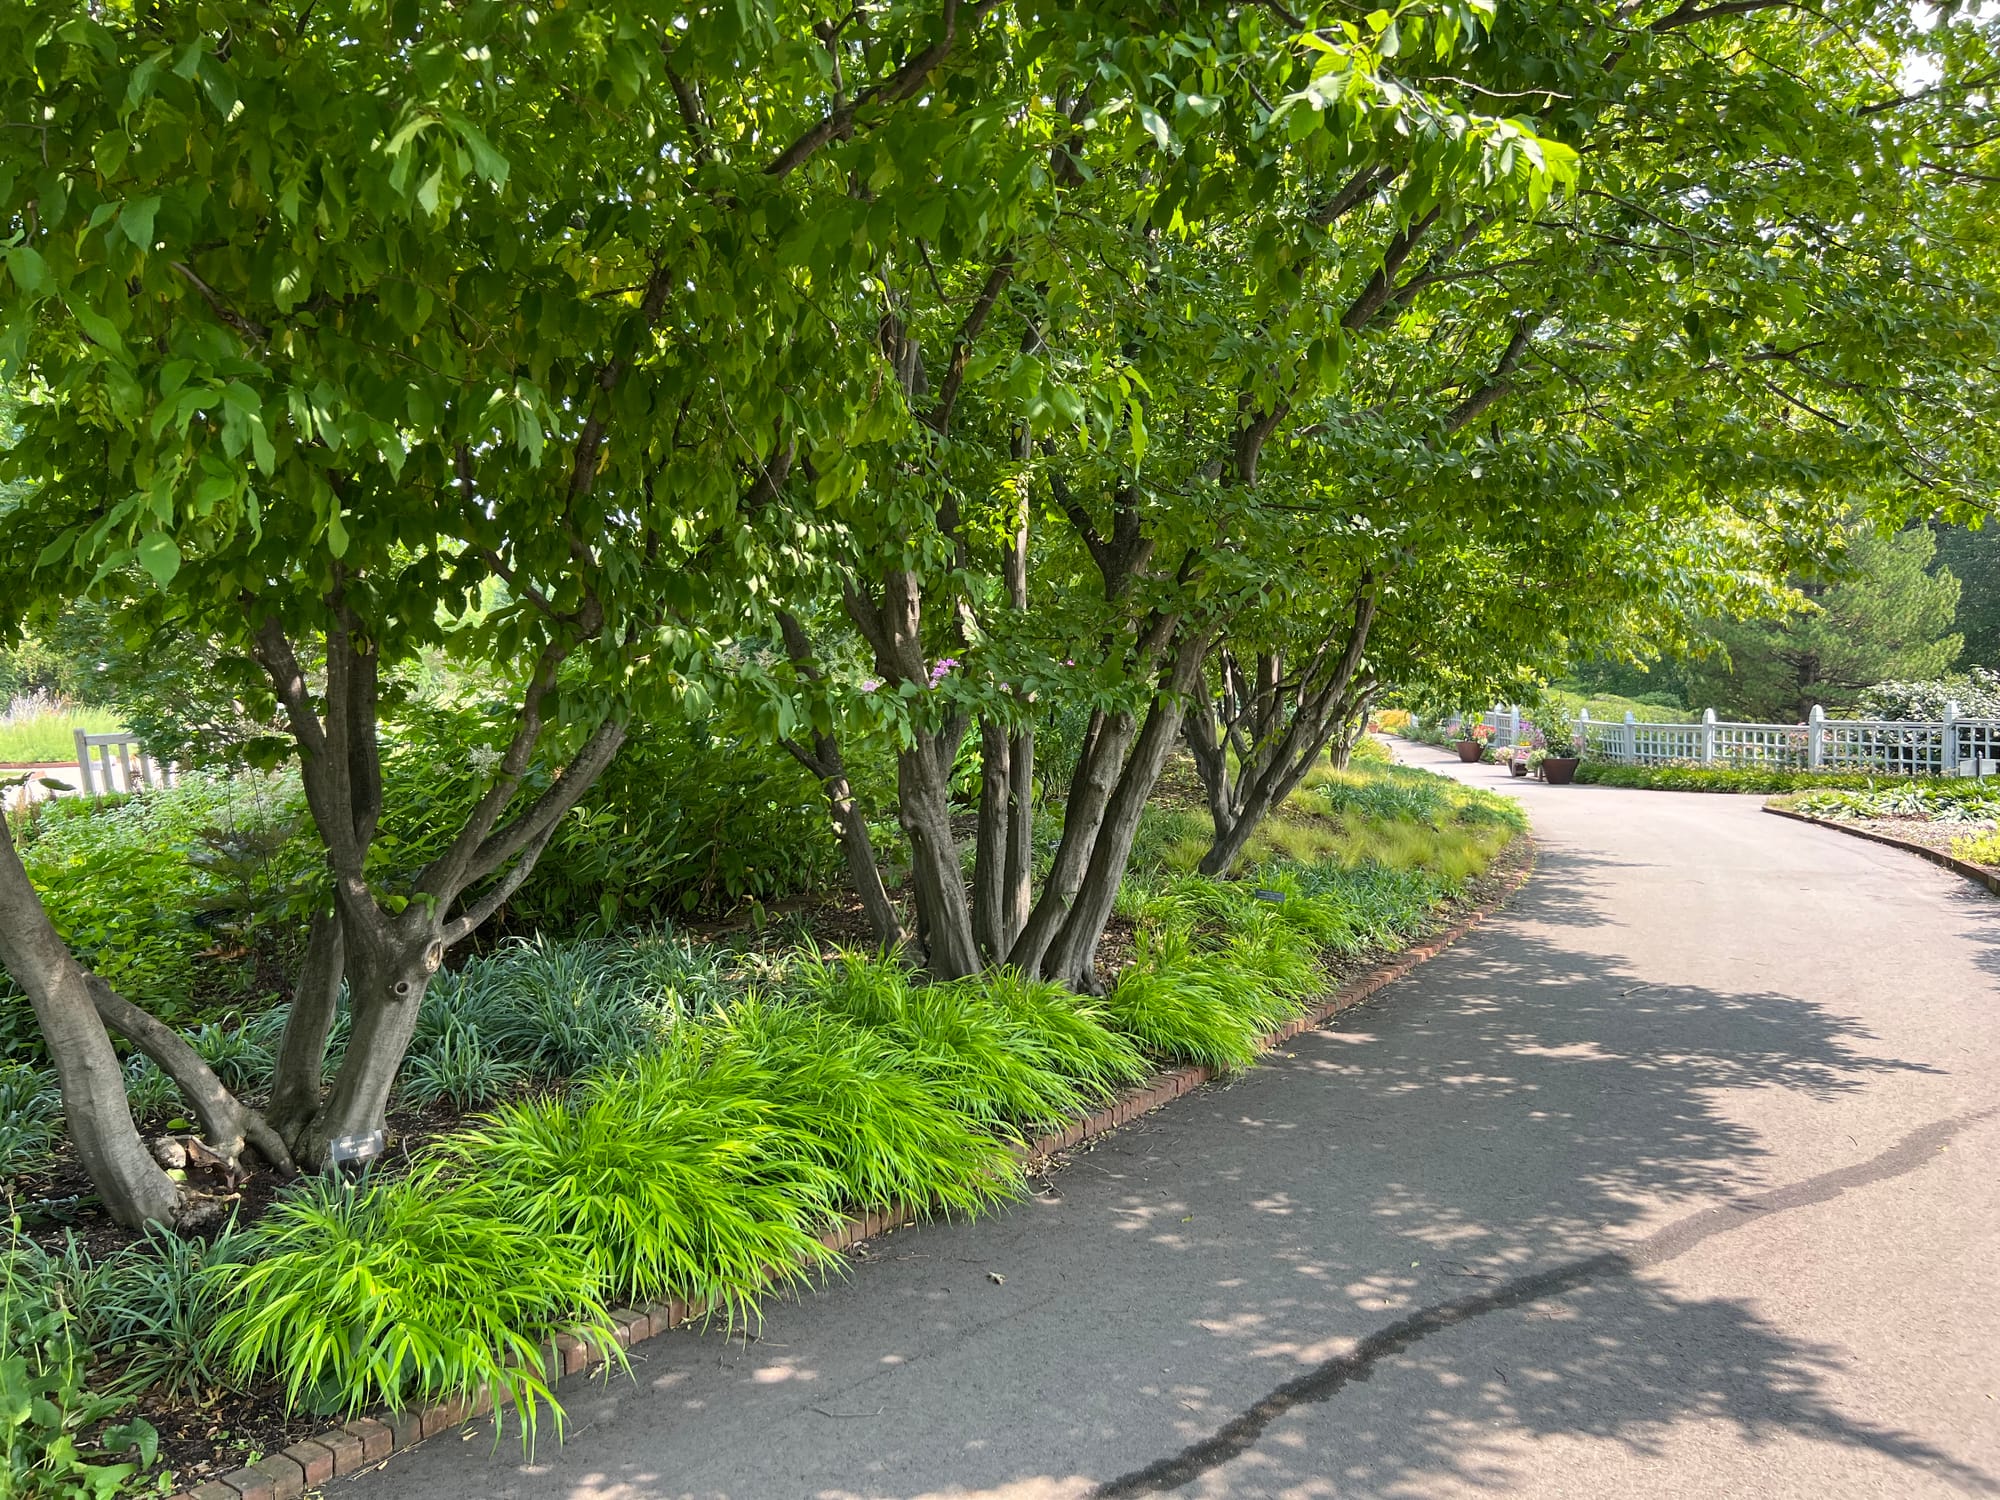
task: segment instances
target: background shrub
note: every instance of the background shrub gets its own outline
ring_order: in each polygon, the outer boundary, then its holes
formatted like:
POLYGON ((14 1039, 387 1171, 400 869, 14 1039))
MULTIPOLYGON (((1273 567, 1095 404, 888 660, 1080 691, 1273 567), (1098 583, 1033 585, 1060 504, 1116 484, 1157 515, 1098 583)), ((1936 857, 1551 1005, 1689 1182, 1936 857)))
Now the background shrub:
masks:
POLYGON ((1687 765, 1635 766, 1585 759, 1579 765, 1575 778, 1578 782, 1636 789, 1767 794, 1815 790, 1868 790, 1894 780, 1878 774, 1825 772, 1776 768, 1730 768, 1687 765))

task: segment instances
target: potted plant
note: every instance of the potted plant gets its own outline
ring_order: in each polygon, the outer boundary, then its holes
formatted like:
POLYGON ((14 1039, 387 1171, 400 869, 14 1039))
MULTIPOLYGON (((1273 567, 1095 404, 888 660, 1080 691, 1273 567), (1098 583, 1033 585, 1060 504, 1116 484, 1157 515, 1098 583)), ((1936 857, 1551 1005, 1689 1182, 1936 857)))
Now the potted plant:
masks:
POLYGON ((1551 784, 1567 784, 1572 781, 1579 762, 1576 742, 1568 725, 1559 725, 1544 732, 1544 748, 1539 768, 1543 780, 1551 784))
POLYGON ((1473 725, 1470 732, 1458 741, 1456 748, 1462 762, 1470 764, 1480 761, 1494 732, 1491 726, 1481 723, 1473 725))

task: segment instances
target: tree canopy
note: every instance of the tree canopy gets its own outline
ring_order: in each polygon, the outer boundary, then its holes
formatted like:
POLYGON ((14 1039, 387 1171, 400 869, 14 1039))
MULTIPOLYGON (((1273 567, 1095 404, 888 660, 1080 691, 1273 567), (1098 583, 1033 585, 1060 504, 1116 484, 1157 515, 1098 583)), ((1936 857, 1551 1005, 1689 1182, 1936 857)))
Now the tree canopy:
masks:
MULTIPOLYGON (((1216 868, 1387 680, 1490 690, 1582 648, 1639 651, 1688 642, 1699 619, 1779 603, 1855 514, 1966 518, 1991 494, 1994 346, 1992 29, 1975 15, 1849 0, 1806 11, 1784 0, 1415 0, 1359 16, 1330 5, 904 0, 854 9, 772 0, 671 14, 626 0, 539 6, 229 0, 91 7, 27 0, 0 15, 0 47, 25 61, 0 82, 0 370, 21 399, 0 543, 1 633, 91 595, 132 631, 182 631, 212 646, 217 680, 288 726, 333 888, 273 1127, 303 1159, 377 1123, 430 973, 513 889, 639 713, 726 708, 818 775, 879 940, 910 943, 940 975, 1005 962, 1088 989, 1141 807, 1184 736, 1209 782, 1216 868), (485 667, 516 694, 489 745, 485 791, 417 868, 388 870, 375 851, 385 682, 398 663, 437 650, 485 667), (897 746, 897 810, 913 876, 910 920, 889 900, 844 761, 857 737, 897 746), (324 1099, 315 1072, 340 977, 356 994, 357 1041, 324 1099), (971 870, 961 858, 952 785, 962 757, 978 769, 971 870), (1051 783, 1067 787, 1053 862, 1036 857, 1032 820, 1051 783), (1062 713, 1086 726, 1073 740, 1036 739, 1062 713)), ((44 946, 38 1005, 85 993, 44 946)))

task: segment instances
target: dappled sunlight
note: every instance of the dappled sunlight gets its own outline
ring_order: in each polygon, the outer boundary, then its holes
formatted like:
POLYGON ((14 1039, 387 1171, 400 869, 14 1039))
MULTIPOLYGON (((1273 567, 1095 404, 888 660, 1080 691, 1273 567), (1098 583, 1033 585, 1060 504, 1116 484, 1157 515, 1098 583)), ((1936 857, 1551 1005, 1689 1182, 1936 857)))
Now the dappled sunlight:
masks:
POLYGON ((1883 1140, 1837 1135, 1825 1159, 1802 1163, 1743 1101, 1826 1107, 1939 1077, 1921 1051, 1901 1055, 1852 1015, 1770 976, 1721 985, 1610 956, 1632 916, 1604 894, 1638 865, 1545 842, 1538 878, 1510 912, 1326 1030, 1301 1034, 1262 1067, 1089 1144, 1023 1202, 980 1224, 930 1225, 872 1242, 849 1279, 823 1295, 772 1305, 758 1340, 678 1333, 634 1353, 641 1381, 577 1403, 577 1446, 542 1458, 534 1488, 500 1457, 499 1482, 439 1500, 659 1500, 799 1494, 831 1500, 1066 1500, 1124 1495, 1406 1497, 1537 1491, 1560 1462, 1576 1493, 1629 1456, 1670 1456, 1691 1429, 1713 1442, 1814 1444, 1816 1463, 1881 1493, 1905 1493, 1933 1477, 1965 1493, 2000 1493, 1979 1465, 1854 1399, 1854 1357, 1830 1338, 1804 1337, 1747 1294, 1693 1293, 1660 1268, 1706 1238, 1733 1233, 1800 1179, 1869 1161, 1883 1140), (635 1448, 630 1469, 606 1471, 599 1430, 635 1448))

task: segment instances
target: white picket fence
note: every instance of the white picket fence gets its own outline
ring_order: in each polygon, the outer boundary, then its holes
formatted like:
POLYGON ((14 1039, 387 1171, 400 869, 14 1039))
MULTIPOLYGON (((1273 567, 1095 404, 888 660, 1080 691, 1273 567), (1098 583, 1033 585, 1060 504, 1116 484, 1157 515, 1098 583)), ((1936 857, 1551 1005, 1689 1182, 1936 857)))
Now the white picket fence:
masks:
POLYGON ((123 732, 90 734, 79 728, 73 732, 81 793, 86 796, 136 792, 157 787, 170 787, 178 783, 178 770, 173 764, 160 762, 145 754, 136 736, 123 732))
MULTIPOLYGON (((2000 719, 1961 718, 1956 704, 1948 703, 1941 721, 1830 719, 1816 706, 1805 724, 1784 725, 1719 721, 1712 708, 1696 723, 1639 722, 1628 710, 1622 721, 1593 720, 1585 710, 1573 725, 1578 745, 1587 758, 1633 765, 1686 764, 1878 773, 1901 776, 1983 776, 2000 774, 2000 719)), ((1534 729, 1517 706, 1492 708, 1482 716, 1496 744, 1510 747, 1534 729)))

